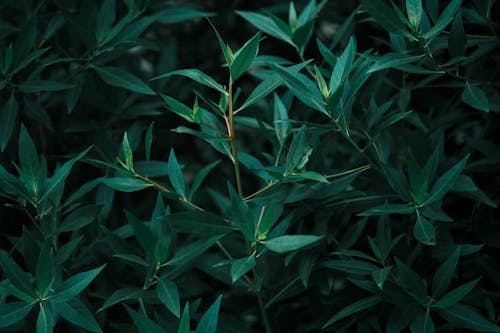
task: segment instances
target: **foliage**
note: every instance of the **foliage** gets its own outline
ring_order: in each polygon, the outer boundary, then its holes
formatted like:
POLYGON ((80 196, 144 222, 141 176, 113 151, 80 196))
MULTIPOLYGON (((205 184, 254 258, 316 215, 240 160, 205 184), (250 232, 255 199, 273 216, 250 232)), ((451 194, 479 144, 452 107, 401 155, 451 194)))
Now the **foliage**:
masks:
POLYGON ((268 332, 448 332, 500 332, 500 271, 494 260, 500 232, 498 218, 500 154, 499 132, 500 5, 497 1, 467 0, 391 0, 266 2, 267 8, 258 11, 259 4, 184 4, 155 0, 1 1, 0 6, 0 222, 0 332, 268 332))

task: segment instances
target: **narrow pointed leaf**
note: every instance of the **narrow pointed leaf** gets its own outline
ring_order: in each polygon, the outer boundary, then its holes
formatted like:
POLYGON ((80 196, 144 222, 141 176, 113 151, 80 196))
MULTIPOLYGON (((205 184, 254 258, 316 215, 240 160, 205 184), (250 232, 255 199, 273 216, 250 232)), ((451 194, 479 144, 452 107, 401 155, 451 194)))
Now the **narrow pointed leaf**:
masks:
POLYGON ((153 185, 142 180, 134 178, 126 177, 116 177, 112 178, 101 178, 101 182, 107 186, 115 190, 123 192, 133 192, 142 190, 149 187, 152 187, 153 185))
POLYGON ((169 178, 174 189, 182 198, 186 198, 185 187, 185 183, 181 168, 178 163, 173 149, 171 149, 168 161, 168 172, 169 178))
POLYGON ((123 88, 131 91, 143 94, 150 95, 155 95, 155 92, 146 84, 139 78, 131 73, 122 69, 118 67, 104 66, 99 67, 95 66, 97 67, 93 67, 102 80, 111 86, 123 88))
POLYGON ((462 0, 452 0, 443 11, 439 17, 435 25, 428 31, 422 36, 427 39, 431 39, 437 36, 454 18, 456 13, 459 9, 462 3, 462 0))
POLYGON ((204 314, 201 318, 197 326, 196 331, 198 333, 216 333, 217 327, 219 310, 222 297, 221 294, 204 314))
POLYGON ((475 331, 484 332, 494 332, 492 333, 500 332, 500 328, 485 318, 474 308, 466 305, 460 304, 456 304, 451 307, 439 311, 440 315, 446 320, 454 325, 465 328, 475 331))
POLYGON ((467 155, 460 161, 451 168, 446 172, 436 181, 431 190, 429 194, 429 197, 425 200, 424 204, 430 204, 439 200, 443 198, 445 194, 449 191, 454 184, 456 180, 461 173, 468 159, 469 155, 467 155))
POLYGON ((169 280, 161 279, 157 279, 157 286, 156 291, 157 295, 160 300, 167 308, 171 312, 178 318, 180 318, 180 302, 179 295, 177 287, 175 283, 169 280))
POLYGON ((463 90, 461 96, 463 102, 471 106, 476 109, 486 112, 489 112, 490 109, 488 99, 485 93, 481 88, 467 84, 463 90))
POLYGON ((370 15, 374 17, 378 24, 379 24, 386 30, 393 33, 398 34, 408 34, 405 27, 403 22, 399 18, 392 8, 388 6, 383 2, 379 0, 362 0, 361 2, 364 8, 370 15))
POLYGON ((7 327, 18 322, 22 320, 26 317, 33 307, 35 303, 30 304, 23 302, 12 302, 10 303, 0 303, 0 328, 7 327))
POLYGON ((413 228, 413 233, 416 239, 422 243, 428 245, 435 245, 436 241, 436 233, 434 225, 427 219, 419 214, 413 228))
POLYGON ((262 242, 265 247, 274 252, 281 253, 297 250, 315 243, 323 238, 323 236, 309 235, 284 235, 262 242))
POLYGON ((55 307, 60 316, 64 319, 72 324, 85 329, 89 331, 99 333, 103 332, 90 310, 79 300, 76 298, 66 302, 55 303, 55 307))
POLYGON ((432 296, 435 298, 442 296, 448 289, 452 279, 456 271, 459 258, 460 254, 460 248, 458 245, 451 254, 439 267, 436 271, 433 278, 432 283, 432 296))
POLYGON ((450 291, 440 298, 438 302, 434 305, 436 308, 445 309, 450 307, 456 304, 462 300, 465 296, 473 290, 480 278, 474 280, 464 284, 450 291))
POLYGON ((256 57, 258 52, 259 42, 261 35, 260 31, 247 42, 243 46, 243 47, 234 54, 234 59, 230 66, 230 70, 231 78, 233 82, 237 80, 248 68, 256 57))
POLYGON ((58 287, 54 290, 52 298, 53 298, 55 302, 63 302, 69 300, 77 295, 87 287, 104 268, 106 266, 105 264, 97 268, 77 274, 69 278, 65 281, 58 287))
POLYGON ((200 70, 196 69, 180 69, 182 70, 177 70, 160 75, 155 77, 149 80, 156 80, 165 78, 176 75, 187 77, 199 83, 214 89, 222 93, 225 93, 225 91, 221 84, 218 83, 212 78, 200 70))
POLYGON ((236 13, 242 17, 263 32, 268 34, 289 44, 294 45, 292 40, 288 33, 280 29, 280 27, 270 18, 261 14, 256 13, 247 11, 236 11, 236 13))
POLYGON ((8 144, 13 131, 16 124, 18 112, 18 104, 13 94, 12 93, 9 99, 2 108, 0 112, 0 151, 4 151, 8 144))
POLYGON ((323 325, 323 329, 338 321, 351 315, 359 312, 373 307, 382 301, 382 297, 378 296, 371 296, 366 298, 359 300, 352 304, 344 308, 338 312, 323 325))
POLYGON ((255 267, 256 264, 255 255, 254 253, 253 255, 243 258, 235 260, 232 264, 231 269, 231 275, 232 283, 235 283, 242 276, 255 267))

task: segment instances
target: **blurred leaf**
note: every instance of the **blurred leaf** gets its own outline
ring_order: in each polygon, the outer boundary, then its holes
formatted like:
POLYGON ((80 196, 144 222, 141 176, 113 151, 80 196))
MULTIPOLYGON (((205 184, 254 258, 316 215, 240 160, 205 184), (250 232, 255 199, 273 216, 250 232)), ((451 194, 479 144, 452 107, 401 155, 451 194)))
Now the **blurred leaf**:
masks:
POLYGON ((435 272, 432 282, 432 296, 435 298, 442 296, 448 289, 452 279, 456 271, 460 253, 460 246, 457 246, 447 259, 443 262, 435 272))
POLYGON ((473 290, 480 278, 476 278, 478 279, 473 280, 458 287, 448 292, 437 301, 434 306, 437 308, 444 309, 451 307, 459 302, 468 294, 473 290))
POLYGON ((26 81, 22 83, 18 84, 19 90, 25 93, 38 93, 44 91, 58 91, 63 90, 70 89, 74 87, 74 85, 61 82, 46 80, 32 80, 30 81, 26 81))
POLYGON ((261 14, 256 13, 247 11, 237 11, 235 12, 253 25, 259 30, 285 42, 293 46, 294 44, 290 36, 286 32, 281 30, 280 28, 272 19, 261 14))
POLYGON ((427 312, 420 312, 417 316, 417 317, 410 326, 411 330, 412 333, 434 333, 435 329, 433 321, 429 311, 425 311, 427 312))
POLYGON ((18 322, 22 320, 26 317, 36 303, 31 304, 23 302, 11 302, 9 303, 0 303, 0 327, 2 328, 7 327, 18 322))
POLYGON ((166 332, 160 325, 153 321, 154 320, 149 319, 142 314, 135 311, 126 305, 124 305, 126 309, 133 321, 135 325, 140 333, 164 333, 166 332))
POLYGON ((6 102, 1 110, 0 117, 0 147, 2 152, 4 151, 8 144, 13 131, 16 124, 18 112, 18 104, 13 94, 11 94, 10 99, 6 102))
POLYGON ((183 311, 183 312, 179 325, 177 333, 190 333, 190 322, 189 305, 187 302, 186 304, 183 311))
POLYGON ((222 85, 218 83, 212 78, 200 70, 196 69, 180 69, 182 70, 177 70, 160 75, 149 80, 151 81, 161 79, 176 75, 184 76, 189 78, 199 83, 214 89, 222 93, 226 93, 222 85))
POLYGON ((134 215, 127 211, 124 211, 128 222, 131 226, 135 237, 141 246, 146 252, 149 256, 154 256, 156 240, 149 227, 147 227, 144 223, 137 219, 134 215))
POLYGON ((444 319, 456 326, 468 329, 475 331, 486 332, 500 332, 500 328, 486 319, 475 309, 469 306, 461 304, 456 304, 448 308, 440 310, 439 313, 444 319))
POLYGON ((489 112, 490 110, 488 99, 484 91, 478 87, 467 84, 463 90, 461 96, 463 102, 471 106, 476 109, 486 112, 489 112))
POLYGON ((381 290, 383 289, 384 284, 392 269, 392 266, 390 266, 383 268, 372 272, 372 274, 371 274, 374 281, 381 290))
POLYGON ((382 205, 376 206, 362 212, 357 215, 360 216, 373 216, 391 214, 410 214, 415 211, 415 207, 407 204, 384 204, 382 205))
POLYGON ((197 326, 196 331, 198 333, 215 333, 217 329, 218 317, 219 309, 222 297, 220 294, 217 298, 207 311, 203 315, 200 320, 197 326))
POLYGON ((279 236, 263 242, 262 243, 265 247, 274 252, 281 253, 297 250, 315 243, 323 238, 323 236, 309 235, 285 235, 283 236, 279 236))

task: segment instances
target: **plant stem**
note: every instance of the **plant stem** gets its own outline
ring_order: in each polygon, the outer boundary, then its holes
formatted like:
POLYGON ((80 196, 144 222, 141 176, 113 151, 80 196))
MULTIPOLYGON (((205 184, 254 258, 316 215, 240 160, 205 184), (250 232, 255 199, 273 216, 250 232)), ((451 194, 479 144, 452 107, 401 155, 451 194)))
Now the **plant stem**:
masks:
POLYGON ((263 323, 265 330, 266 333, 270 333, 272 332, 270 324, 264 304, 261 296, 260 293, 257 293, 257 297, 260 311, 262 316, 263 323))
POLYGON ((237 148, 234 129, 233 120, 234 113, 233 106, 233 92, 232 94, 233 86, 232 79, 231 76, 229 80, 228 95, 228 119, 227 124, 228 130, 228 134, 231 144, 231 152, 233 160, 234 167, 237 186, 237 190, 240 197, 243 198, 243 193, 241 181, 241 177, 238 158, 237 153, 237 148))

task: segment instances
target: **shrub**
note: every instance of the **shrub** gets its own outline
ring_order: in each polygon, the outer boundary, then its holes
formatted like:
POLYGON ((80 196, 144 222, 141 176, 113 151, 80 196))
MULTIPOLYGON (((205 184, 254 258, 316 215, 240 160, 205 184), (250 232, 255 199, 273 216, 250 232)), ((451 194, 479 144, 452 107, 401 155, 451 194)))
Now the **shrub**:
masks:
POLYGON ((499 154, 499 4, 495 1, 404 1, 362 0, 358 2, 268 2, 268 10, 257 11, 256 4, 181 6, 175 2, 126 0, 46 1, 36 0, 1 3, 0 42, 0 199, 1 240, 0 331, 49 332, 299 332, 402 332, 467 331, 498 332, 500 275, 494 250, 498 248, 499 154))

